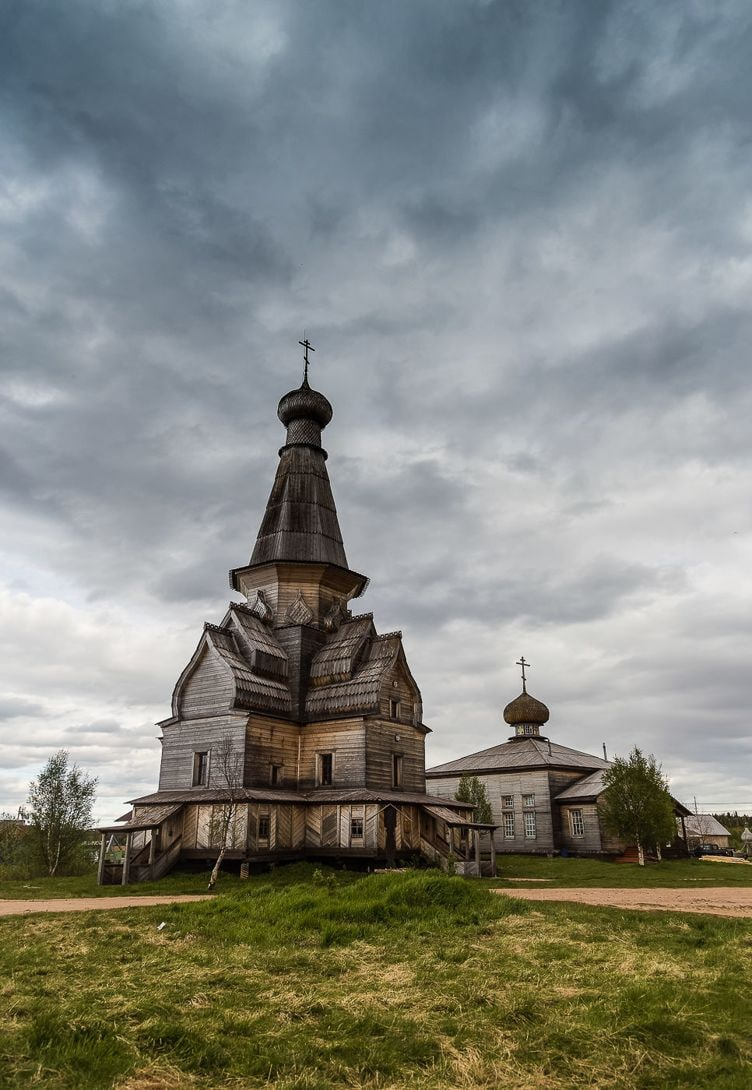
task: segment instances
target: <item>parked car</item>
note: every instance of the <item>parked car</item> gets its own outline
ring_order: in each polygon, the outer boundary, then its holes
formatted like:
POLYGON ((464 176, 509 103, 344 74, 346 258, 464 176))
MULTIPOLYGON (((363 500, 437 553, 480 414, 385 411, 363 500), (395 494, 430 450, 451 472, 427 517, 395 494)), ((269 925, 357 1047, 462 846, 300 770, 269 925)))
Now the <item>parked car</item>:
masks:
POLYGON ((721 856, 731 857, 735 854, 732 849, 710 844, 698 844, 693 850, 693 854, 698 858, 704 855, 721 856))

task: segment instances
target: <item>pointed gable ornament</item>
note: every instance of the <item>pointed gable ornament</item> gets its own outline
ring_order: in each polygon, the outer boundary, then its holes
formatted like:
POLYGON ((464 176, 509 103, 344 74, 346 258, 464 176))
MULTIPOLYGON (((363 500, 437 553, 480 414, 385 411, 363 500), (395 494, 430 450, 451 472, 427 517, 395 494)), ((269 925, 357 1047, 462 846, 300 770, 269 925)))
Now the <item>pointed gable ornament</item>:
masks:
POLYGON ((342 600, 338 599, 332 605, 325 615, 323 622, 323 629, 328 632, 333 632, 337 630, 347 615, 347 612, 343 604, 342 600))
POLYGON ((260 589, 255 591, 254 599, 248 598, 248 607, 251 613, 263 622, 269 624, 273 619, 273 611, 266 599, 264 591, 260 589))
POLYGON ((285 618, 289 623, 305 625, 310 623, 313 619, 313 612, 306 602, 301 590, 299 590, 297 597, 290 605, 286 611, 285 618))

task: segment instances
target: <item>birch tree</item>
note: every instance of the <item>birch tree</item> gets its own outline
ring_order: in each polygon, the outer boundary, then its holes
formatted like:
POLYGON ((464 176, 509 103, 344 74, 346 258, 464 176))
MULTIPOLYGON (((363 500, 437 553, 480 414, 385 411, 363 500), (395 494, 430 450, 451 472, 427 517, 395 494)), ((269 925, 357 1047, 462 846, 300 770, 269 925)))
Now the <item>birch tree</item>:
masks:
POLYGON ((212 870, 207 889, 213 890, 217 882, 221 866, 232 837, 238 813, 238 805, 242 798, 243 768, 243 755, 237 748, 231 735, 224 734, 212 753, 212 764, 218 785, 226 796, 226 801, 215 807, 212 816, 212 841, 216 838, 219 842, 219 853, 212 870))
POLYGON ((97 781, 96 777, 91 777, 76 764, 70 764, 68 751, 61 749, 51 756, 37 778, 30 784, 28 801, 30 821, 38 850, 48 876, 54 876, 72 861, 92 823, 92 809, 97 781))
POLYGON ((639 865, 645 865, 645 848, 654 847, 660 860, 662 844, 674 839, 676 831, 673 802, 668 790, 668 784, 654 755, 645 755, 636 746, 627 758, 615 758, 611 767, 604 772, 603 779, 605 790, 602 803, 602 815, 606 828, 620 837, 634 842, 637 846, 639 865))

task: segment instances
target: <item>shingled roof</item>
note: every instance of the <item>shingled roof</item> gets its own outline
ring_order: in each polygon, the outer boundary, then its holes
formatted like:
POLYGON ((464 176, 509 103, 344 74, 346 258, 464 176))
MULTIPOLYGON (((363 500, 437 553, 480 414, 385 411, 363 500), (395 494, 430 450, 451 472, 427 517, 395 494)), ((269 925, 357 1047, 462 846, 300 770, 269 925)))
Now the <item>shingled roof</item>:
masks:
POLYGON ((304 382, 300 389, 287 394, 281 399, 278 414, 287 428, 287 443, 280 451, 280 461, 250 562, 251 566, 277 561, 310 562, 323 562, 347 569, 347 561, 326 465, 326 453, 321 446, 321 431, 331 417, 331 407, 326 399, 304 382))
POLYGON ((355 669, 350 678, 332 684, 313 686, 309 689, 306 701, 306 715, 313 719, 322 716, 358 711, 370 711, 378 708, 380 692, 383 680, 398 656, 401 648, 401 636, 398 632, 373 638, 362 665, 355 669))
POLYGON ((528 737, 509 741, 456 760, 445 763, 426 770, 426 777, 452 776, 456 774, 554 767, 587 771, 607 768, 610 764, 601 758, 540 738, 528 737))

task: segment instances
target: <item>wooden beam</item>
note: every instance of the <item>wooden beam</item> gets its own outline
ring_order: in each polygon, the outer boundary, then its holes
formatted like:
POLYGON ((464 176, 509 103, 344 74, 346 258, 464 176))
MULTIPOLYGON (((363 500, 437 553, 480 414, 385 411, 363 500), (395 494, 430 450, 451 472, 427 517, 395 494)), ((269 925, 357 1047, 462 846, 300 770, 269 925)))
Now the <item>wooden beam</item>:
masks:
POLYGON ((133 832, 128 832, 126 836, 126 842, 123 865, 121 884, 124 885, 128 884, 129 878, 132 843, 133 832))
POLYGON ((97 884, 102 886, 103 882, 105 861, 106 849, 106 842, 107 834, 102 832, 101 839, 100 850, 98 863, 97 884))

